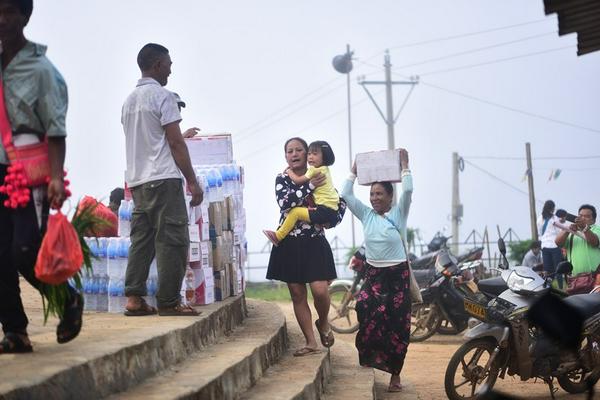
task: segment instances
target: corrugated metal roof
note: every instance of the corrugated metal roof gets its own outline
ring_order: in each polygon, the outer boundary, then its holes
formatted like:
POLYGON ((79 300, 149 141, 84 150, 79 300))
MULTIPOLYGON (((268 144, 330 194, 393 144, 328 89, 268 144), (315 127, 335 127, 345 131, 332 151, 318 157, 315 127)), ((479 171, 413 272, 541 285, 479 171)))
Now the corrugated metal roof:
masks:
POLYGON ((578 55, 583 55, 591 52, 600 50, 600 0, 544 0, 545 11, 546 15, 553 13, 558 14, 559 35, 573 33, 577 33, 578 43, 578 55))

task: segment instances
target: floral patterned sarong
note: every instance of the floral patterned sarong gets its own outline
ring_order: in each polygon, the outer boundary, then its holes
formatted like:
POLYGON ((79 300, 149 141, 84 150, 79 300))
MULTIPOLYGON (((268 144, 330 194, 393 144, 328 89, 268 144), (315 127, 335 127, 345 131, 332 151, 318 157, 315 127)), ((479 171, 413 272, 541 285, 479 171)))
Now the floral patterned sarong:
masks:
POLYGON ((411 321, 411 306, 409 282, 409 270, 406 262, 392 267, 376 268, 369 265, 365 276, 365 281, 359 294, 356 308, 360 325, 355 344, 359 354, 360 365, 375 368, 394 374, 399 374, 402 369, 409 342, 411 321))

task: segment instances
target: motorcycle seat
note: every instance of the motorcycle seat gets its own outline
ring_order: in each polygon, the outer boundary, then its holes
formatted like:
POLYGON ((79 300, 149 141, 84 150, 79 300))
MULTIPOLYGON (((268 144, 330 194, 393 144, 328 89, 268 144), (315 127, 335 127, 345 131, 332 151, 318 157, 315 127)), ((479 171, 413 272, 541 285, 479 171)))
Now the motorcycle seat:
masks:
POLYGON ((564 300, 567 304, 575 309, 580 312, 582 316, 586 319, 600 312, 600 294, 594 294, 584 294, 568 296, 564 300))
POLYGON ((500 277, 495 277, 491 278, 483 279, 477 282, 478 288, 481 292, 495 296, 499 295, 503 292, 508 289, 508 287, 504 280, 500 277))

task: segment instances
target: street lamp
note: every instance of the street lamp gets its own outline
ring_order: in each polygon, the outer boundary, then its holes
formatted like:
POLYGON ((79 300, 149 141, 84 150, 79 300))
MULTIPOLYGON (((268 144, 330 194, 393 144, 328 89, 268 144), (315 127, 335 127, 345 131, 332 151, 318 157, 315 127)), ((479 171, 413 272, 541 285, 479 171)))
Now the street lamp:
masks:
MULTIPOLYGON (((347 93, 348 137, 349 159, 349 164, 351 170, 353 162, 352 145, 351 111, 350 73, 353 68, 352 57, 354 52, 350 50, 350 45, 347 43, 346 49, 346 53, 335 56, 332 61, 333 66, 336 71, 343 74, 346 74, 347 78, 347 93)), ((355 232, 354 215, 351 219, 352 233, 352 244, 353 248, 356 247, 355 236, 355 232)))

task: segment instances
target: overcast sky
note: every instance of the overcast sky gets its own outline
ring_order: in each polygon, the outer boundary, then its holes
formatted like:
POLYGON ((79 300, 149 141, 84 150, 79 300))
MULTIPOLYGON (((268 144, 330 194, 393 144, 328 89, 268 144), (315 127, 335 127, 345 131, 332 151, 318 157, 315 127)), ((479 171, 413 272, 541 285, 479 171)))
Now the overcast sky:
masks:
MULTIPOLYGON (((205 133, 230 131, 234 138, 234 157, 246 170, 245 204, 247 212, 249 250, 259 250, 266 244, 260 229, 275 228, 279 216, 274 197, 274 178, 285 166, 283 142, 296 134, 308 140, 329 140, 338 159, 332 170, 335 184, 340 190, 349 167, 345 77, 332 69, 331 61, 349 43, 355 52, 355 68, 352 74, 353 153, 387 148, 386 126, 355 78, 383 79, 383 50, 390 48, 395 80, 418 74, 421 78, 397 121, 395 143, 409 149, 415 189, 408 225, 420 229, 426 241, 437 231, 450 225, 452 151, 468 160, 460 177, 460 194, 464 209, 461 240, 472 230, 513 228, 522 239, 530 237, 528 199, 524 180, 525 160, 496 160, 488 157, 524 158, 526 141, 531 143, 534 160, 534 180, 537 200, 554 199, 557 205, 575 214, 579 205, 588 202, 600 207, 600 111, 600 52, 577 57, 575 35, 557 36, 557 15, 544 16, 542 0, 480 1, 455 0, 291 1, 203 1, 113 0, 97 1, 37 0, 26 35, 32 40, 49 45, 48 55, 63 74, 69 87, 67 164, 75 198, 88 194, 105 199, 113 187, 122 186, 125 166, 124 138, 120 121, 120 107, 139 77, 135 55, 147 41, 166 45, 174 62, 168 88, 179 93, 188 105, 183 111, 182 128, 197 126, 205 133), (552 169, 564 170, 556 181, 547 181, 552 169), (513 186, 507 186, 478 168, 513 186), (549 160, 542 157, 567 157, 549 160)), ((349 217, 337 228, 328 232, 330 240, 336 235, 346 244, 351 244, 349 217)), ((394 88, 395 108, 404 101, 408 87, 394 88)), ((360 188, 357 195, 368 203, 367 188, 360 188)), ((379 88, 372 88, 382 108, 384 100, 379 88)))

